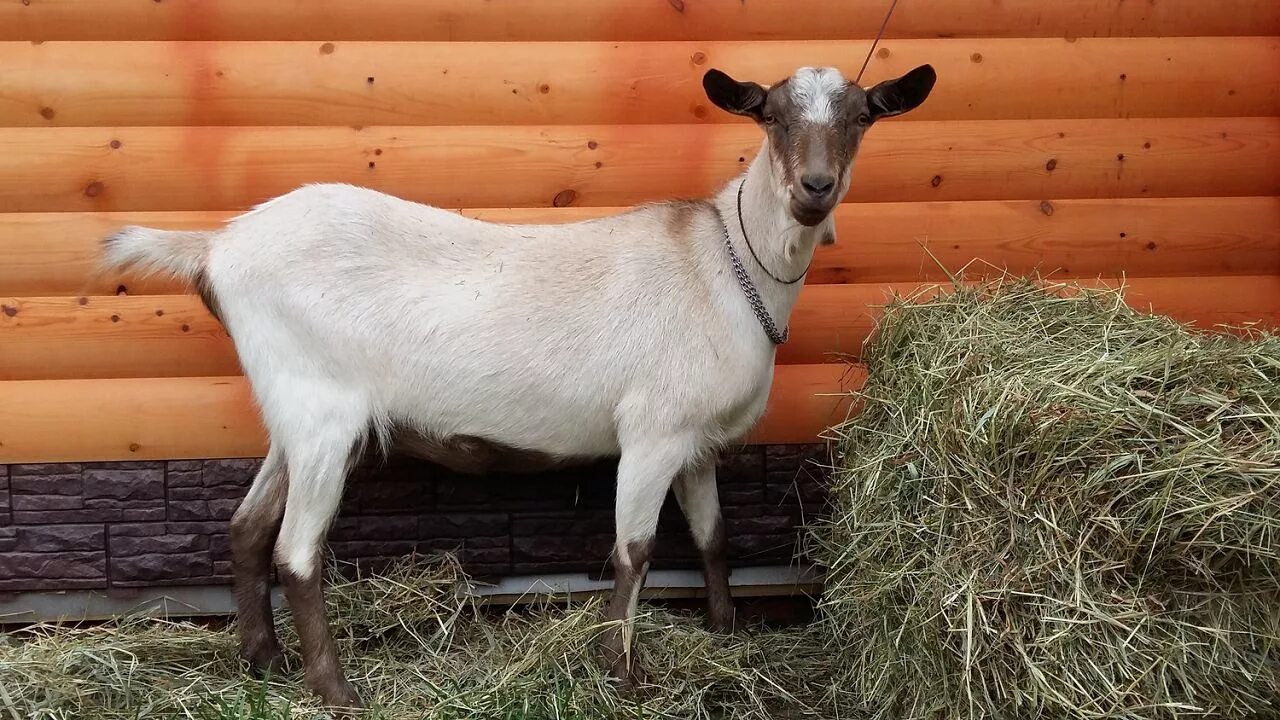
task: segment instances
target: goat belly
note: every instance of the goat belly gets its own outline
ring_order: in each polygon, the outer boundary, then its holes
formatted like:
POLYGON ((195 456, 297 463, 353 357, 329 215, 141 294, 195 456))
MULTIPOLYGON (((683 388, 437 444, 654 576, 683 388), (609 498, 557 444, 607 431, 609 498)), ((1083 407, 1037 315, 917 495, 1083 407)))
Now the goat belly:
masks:
POLYGON ((495 472, 512 473, 537 472, 587 462, 593 458, 576 458, 560 457, 537 451, 513 447, 478 437, 460 435, 441 438, 431 437, 415 431, 397 428, 393 434, 393 452, 434 462, 456 472, 467 474, 483 474, 495 472))

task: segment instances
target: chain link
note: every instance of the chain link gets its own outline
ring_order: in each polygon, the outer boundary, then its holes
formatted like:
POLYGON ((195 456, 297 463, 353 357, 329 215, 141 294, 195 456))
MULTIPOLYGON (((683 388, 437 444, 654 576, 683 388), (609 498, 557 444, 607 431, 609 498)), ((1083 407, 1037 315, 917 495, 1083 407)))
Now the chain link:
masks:
POLYGON ((732 267, 740 285, 746 297, 768 338, 777 346, 786 343, 789 337, 789 327, 779 331, 768 311, 757 288, 750 278, 740 257, 733 245, 728 227, 721 215, 720 217, 724 232, 725 245, 728 251, 732 267))

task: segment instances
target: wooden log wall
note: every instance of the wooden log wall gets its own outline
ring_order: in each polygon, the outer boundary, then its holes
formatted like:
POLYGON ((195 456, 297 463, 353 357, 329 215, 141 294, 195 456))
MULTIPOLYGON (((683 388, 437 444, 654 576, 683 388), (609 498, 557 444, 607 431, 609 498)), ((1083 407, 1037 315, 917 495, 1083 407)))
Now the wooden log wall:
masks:
MULTIPOLYGON (((611 213, 635 202, 707 194, 736 174, 761 143, 758 129, 709 105, 699 79, 711 67, 763 82, 778 80, 800 65, 835 65, 856 75, 889 3, 863 0, 504 0, 279 0, 17 0, 0 4, 0 463, 247 457, 263 454, 263 436, 230 340, 188 288, 163 279, 94 275, 97 239, 124 223, 203 229, 304 182, 347 181, 497 221, 558 222, 611 213)), ((918 112, 877 125, 864 143, 848 201, 837 211, 839 244, 821 250, 793 320, 792 342, 782 348, 770 411, 752 439, 761 443, 808 443, 847 410, 834 394, 857 386, 862 376, 841 361, 859 352, 883 300, 968 265, 1128 285, 1130 303, 1200 325, 1280 322, 1280 4, 1272 0, 1056 0, 902 0, 863 80, 868 85, 929 61, 939 72, 936 92, 918 112)))

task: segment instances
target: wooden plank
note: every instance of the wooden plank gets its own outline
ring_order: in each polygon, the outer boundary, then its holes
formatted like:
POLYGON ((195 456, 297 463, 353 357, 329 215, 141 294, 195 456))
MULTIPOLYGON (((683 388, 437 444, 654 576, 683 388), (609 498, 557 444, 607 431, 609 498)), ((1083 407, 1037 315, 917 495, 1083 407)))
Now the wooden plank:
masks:
MULTIPOLYGON (((819 0, 540 0, 505 0, 496 3, 471 0, 271 0, 170 0, 149 3, 136 0, 38 0, 0 3, 0 40, 198 40, 543 40, 800 39, 872 38, 883 21, 886 3, 819 0)), ((1272 0, 1161 0, 1155 3, 1114 0, 1000 0, 950 0, 940 3, 901 3, 887 28, 888 37, 1064 37, 1280 34, 1280 7, 1272 0)))
MULTIPOLYGON (((0 381, 0 463, 63 462, 236 457, 253 457, 265 455, 264 431, 244 377, 192 377, 89 380, 0 381)), ((865 374, 833 363, 828 365, 779 367, 775 375, 771 400, 766 415, 751 437, 752 442, 774 444, 813 443, 828 424, 845 418, 848 398, 829 396, 859 387, 865 374)))
MULTIPOLYGON (((220 210, 244 208, 308 182, 336 181, 356 183, 445 207, 492 206, 621 205, 676 196, 703 196, 731 178, 760 147, 760 132, 752 126, 732 125, 683 125, 514 127, 234 128, 7 128, 0 131, 0 212, 83 210, 220 210)), ((857 167, 850 201, 982 200, 1098 197, 1280 195, 1280 118, 1181 118, 1177 119, 887 122, 868 133, 857 167)))
MULTIPOLYGON (((0 300, 0 340, 7 350, 0 358, 0 380, 171 377, 240 374, 235 351, 229 338, 194 295, 60 298, 12 298, 0 300)), ((782 364, 815 364, 839 359, 841 355, 857 358, 883 304, 896 292, 907 296, 919 290, 921 283, 815 285, 804 289, 791 319, 792 340, 778 349, 777 361, 782 364)), ((1126 280, 1126 299, 1136 307, 1166 314, 1179 320, 1205 327, 1261 322, 1264 327, 1280 327, 1280 275, 1181 278, 1135 278, 1126 280)), ((1085 285, 1114 284, 1114 280, 1084 280, 1085 285)))
MULTIPOLYGON (((999 201, 845 204, 836 209, 837 245, 819 248, 807 283, 885 282, 946 279, 942 266, 955 273, 967 265, 977 270, 1003 269, 1018 275, 1038 271, 1058 277, 1092 277, 1114 273, 1135 277, 1280 273, 1280 197, 1238 197, 1234 198, 1169 198, 1053 201, 1048 214, 1040 201, 999 201)), ((31 296, 189 293, 185 285, 162 277, 94 276, 100 238, 127 223, 174 229, 214 229, 234 214, 225 211, 187 212, 95 213, 0 213, 0 296, 31 296)), ((571 222, 623 211, 613 207, 467 209, 464 214, 500 222, 543 223, 571 222)))
POLYGON ((162 296, 112 296, 0 299, 0 342, 7 348, 0 358, 0 380, 87 378, 211 376, 240 374, 236 352, 226 332, 195 295, 170 295, 162 296))
MULTIPOLYGON (((737 77, 771 84, 804 65, 840 67, 849 77, 855 76, 870 44, 864 41, 793 41, 789 42, 538 43, 97 42, 0 43, 0 126, 379 125, 481 125, 748 122, 710 105, 700 80, 707 67, 718 67, 737 77)), ((1249 116, 1280 115, 1280 76, 1273 72, 1241 73, 1240 68, 1280 68, 1280 38, 1271 37, 1195 38, 902 40, 883 43, 863 79, 866 85, 903 74, 924 61, 933 64, 943 80, 922 108, 903 117, 907 120, 1249 116)))

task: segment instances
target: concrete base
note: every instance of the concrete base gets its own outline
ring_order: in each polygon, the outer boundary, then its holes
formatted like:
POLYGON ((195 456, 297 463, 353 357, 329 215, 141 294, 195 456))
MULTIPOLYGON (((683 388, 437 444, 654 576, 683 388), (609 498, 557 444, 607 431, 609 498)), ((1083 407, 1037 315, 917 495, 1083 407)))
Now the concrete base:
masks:
MULTIPOLYGON (((82 590, 19 593, 0 598, 0 624, 23 624, 37 622, 65 622, 106 619, 123 616, 136 616, 172 618, 233 615, 235 610, 231 589, 225 585, 141 588, 124 594, 117 592, 109 596, 100 590, 82 590)), ((493 584, 472 583, 464 591, 482 603, 506 605, 549 599, 556 600, 577 599, 610 592, 613 580, 594 579, 584 573, 532 575, 505 577, 493 584)), ((821 579, 812 568, 805 566, 765 566, 732 569, 730 580, 736 597, 755 597, 815 594, 821 590, 821 579)), ((705 595, 701 572, 688 570, 657 570, 650 573, 642 597, 657 599, 697 598, 705 595)), ((278 607, 284 603, 280 587, 273 590, 273 604, 278 607)))

